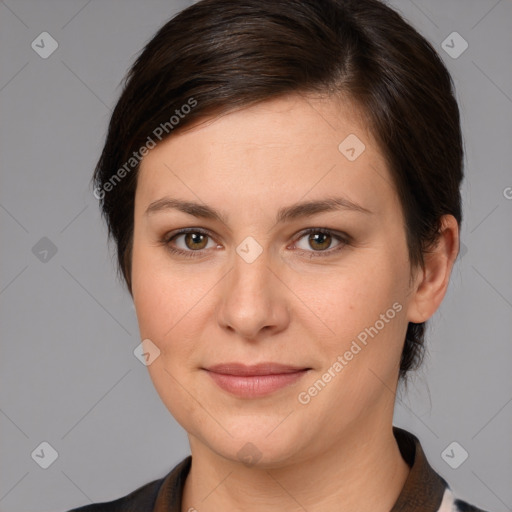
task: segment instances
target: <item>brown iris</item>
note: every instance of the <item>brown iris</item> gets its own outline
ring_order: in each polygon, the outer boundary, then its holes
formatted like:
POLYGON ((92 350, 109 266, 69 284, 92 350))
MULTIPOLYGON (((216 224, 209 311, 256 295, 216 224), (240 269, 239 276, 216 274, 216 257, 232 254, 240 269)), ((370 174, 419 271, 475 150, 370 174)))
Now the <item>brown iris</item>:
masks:
MULTIPOLYGON (((309 243, 313 242, 313 244, 318 244, 321 246, 315 248, 322 249, 326 249, 330 246, 332 237, 328 234, 319 232, 317 233, 311 233, 308 238, 309 243)), ((312 245, 310 245, 314 248, 316 247, 312 245)))
POLYGON ((190 249, 195 249, 200 250, 204 248, 207 244, 208 235, 200 233, 185 233, 185 245, 190 249), (188 241, 192 242, 192 245, 189 245, 188 241))

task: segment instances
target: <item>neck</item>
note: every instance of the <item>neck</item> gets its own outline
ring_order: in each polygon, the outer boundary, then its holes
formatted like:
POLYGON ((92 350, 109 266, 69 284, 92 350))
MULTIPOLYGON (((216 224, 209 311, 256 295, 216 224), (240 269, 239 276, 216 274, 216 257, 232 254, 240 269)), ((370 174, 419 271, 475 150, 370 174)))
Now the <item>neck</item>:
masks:
POLYGON ((363 509, 375 512, 388 512, 397 500, 409 472, 409 467, 402 458, 390 425, 368 423, 371 427, 358 425, 348 429, 341 440, 326 447, 325 451, 307 459, 273 467, 247 467, 241 463, 219 456, 194 437, 190 436, 192 464, 184 486, 182 512, 195 509, 207 512, 222 510, 267 511, 286 511, 358 512, 363 509))

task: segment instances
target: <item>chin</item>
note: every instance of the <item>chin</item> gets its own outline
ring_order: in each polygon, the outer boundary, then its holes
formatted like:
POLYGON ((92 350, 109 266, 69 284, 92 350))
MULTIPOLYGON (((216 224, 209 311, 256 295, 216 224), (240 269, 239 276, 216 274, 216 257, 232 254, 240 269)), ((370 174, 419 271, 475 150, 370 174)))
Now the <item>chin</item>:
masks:
POLYGON ((277 431, 269 434, 272 429, 263 428, 261 424, 254 423, 250 426, 240 424, 236 434, 230 430, 234 437, 224 436, 220 439, 204 439, 211 450, 224 458, 233 462, 240 463, 249 468, 254 467, 265 469, 280 467, 296 459, 298 454, 296 450, 301 449, 303 440, 291 434, 290 429, 283 429, 280 436, 277 431))

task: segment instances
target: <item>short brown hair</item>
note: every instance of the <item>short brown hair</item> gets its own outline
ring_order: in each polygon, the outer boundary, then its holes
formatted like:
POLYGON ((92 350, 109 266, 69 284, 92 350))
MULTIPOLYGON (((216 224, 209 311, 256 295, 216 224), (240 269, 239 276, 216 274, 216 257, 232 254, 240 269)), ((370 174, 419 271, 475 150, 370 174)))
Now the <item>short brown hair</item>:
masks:
MULTIPOLYGON (((379 0, 203 0, 182 11, 163 26, 145 47, 125 78, 123 91, 113 112, 105 144, 94 174, 95 195, 99 198, 110 236, 117 245, 118 269, 131 293, 131 260, 138 161, 132 159, 135 152, 146 144, 157 126, 165 127, 165 138, 208 116, 228 112, 280 96, 296 93, 338 93, 353 100, 361 109, 386 158, 403 208, 411 267, 423 264, 423 254, 436 242, 442 214, 451 214, 461 223, 461 200, 459 188, 463 177, 463 148, 458 107, 450 74, 431 45, 395 11, 379 0), (193 98, 194 107, 185 110, 193 98), (180 120, 172 123, 171 115, 180 120)), ((420 364, 423 354, 425 323, 409 323, 400 364, 400 378, 420 364)))

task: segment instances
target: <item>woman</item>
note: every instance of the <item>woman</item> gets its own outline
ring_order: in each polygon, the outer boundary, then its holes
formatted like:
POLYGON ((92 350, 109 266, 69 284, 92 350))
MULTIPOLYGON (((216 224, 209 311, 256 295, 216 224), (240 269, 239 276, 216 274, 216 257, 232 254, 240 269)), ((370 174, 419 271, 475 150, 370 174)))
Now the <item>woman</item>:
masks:
POLYGON ((95 171, 95 192, 117 248, 119 268, 134 301, 142 342, 141 351, 156 389, 167 408, 188 433, 191 454, 165 476, 113 501, 85 506, 75 511, 340 511, 479 511, 453 495, 445 481, 430 467, 416 437, 392 425, 396 384, 421 362, 425 323, 441 304, 458 251, 461 216, 462 144, 458 110, 450 75, 431 46, 393 10, 377 0, 205 0, 187 8, 161 28, 133 65, 112 117, 106 143, 95 171))

